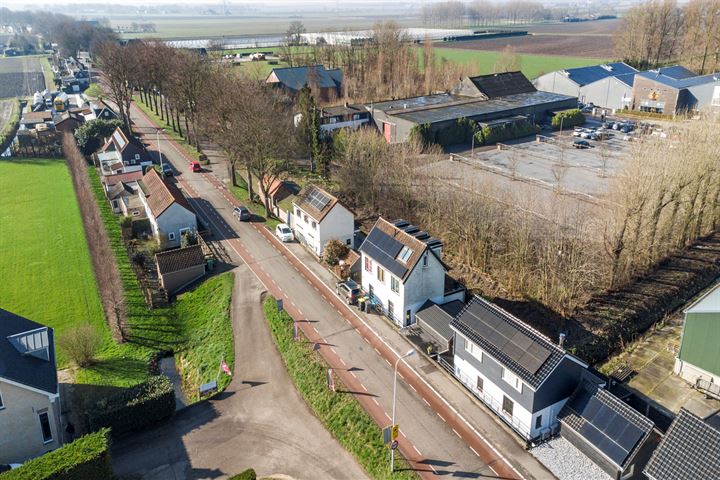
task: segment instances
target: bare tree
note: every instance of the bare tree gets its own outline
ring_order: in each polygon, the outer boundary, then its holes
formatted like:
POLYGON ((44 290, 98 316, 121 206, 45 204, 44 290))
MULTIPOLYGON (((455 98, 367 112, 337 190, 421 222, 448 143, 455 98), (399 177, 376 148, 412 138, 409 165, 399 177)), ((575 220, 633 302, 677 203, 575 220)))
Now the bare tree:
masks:
POLYGON ((98 63, 103 73, 101 80, 105 90, 109 93, 109 98, 117 105, 119 113, 127 131, 131 132, 130 109, 134 85, 137 80, 138 70, 138 56, 137 47, 129 46, 121 46, 113 41, 101 45, 97 53, 98 63))

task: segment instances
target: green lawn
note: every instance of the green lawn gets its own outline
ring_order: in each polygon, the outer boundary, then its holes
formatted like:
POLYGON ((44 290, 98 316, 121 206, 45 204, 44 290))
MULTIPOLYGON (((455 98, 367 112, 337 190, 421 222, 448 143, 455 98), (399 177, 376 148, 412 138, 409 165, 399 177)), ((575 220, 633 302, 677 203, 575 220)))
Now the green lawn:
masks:
MULTIPOLYGON (((599 64, 608 60, 550 55, 540 55, 518 54, 521 70, 529 79, 533 79, 542 74, 557 70, 599 64)), ((502 52, 446 48, 434 48, 439 62, 442 58, 462 64, 478 63, 479 71, 473 73, 479 75, 493 73, 493 67, 502 52)), ((418 53, 422 59, 422 48, 418 47, 418 53)))
MULTIPOLYGON (((56 329, 58 336, 74 325, 89 322, 102 330, 105 345, 112 343, 99 298, 80 214, 69 172, 63 160, 39 159, 25 159, 16 161, 0 160, 0 252, 0 270, 7 280, 0 283, 0 307, 56 329)), ((67 362, 60 351, 58 361, 63 367, 67 362)))
MULTIPOLYGON (((190 155, 197 160, 199 160, 199 153, 196 148, 192 145, 182 136, 177 132, 172 130, 172 126, 168 126, 165 120, 161 120, 160 116, 155 113, 151 108, 143 103, 139 94, 135 94, 133 98, 135 105, 139 108, 155 122, 160 127, 164 128, 165 133, 176 141, 190 155)), ((184 123, 181 126, 183 132, 185 128, 184 123)))
MULTIPOLYGON (((282 222, 273 217, 267 218, 265 215, 265 209, 263 205, 258 203, 252 202, 249 199, 249 193, 247 187, 247 183, 243 177, 239 174, 237 174, 237 178, 238 186, 229 185, 229 189, 235 198, 239 200, 245 206, 257 217, 262 218, 269 230, 274 231, 277 225, 282 222)), ((255 195, 257 195, 257 185, 254 191, 255 195)))

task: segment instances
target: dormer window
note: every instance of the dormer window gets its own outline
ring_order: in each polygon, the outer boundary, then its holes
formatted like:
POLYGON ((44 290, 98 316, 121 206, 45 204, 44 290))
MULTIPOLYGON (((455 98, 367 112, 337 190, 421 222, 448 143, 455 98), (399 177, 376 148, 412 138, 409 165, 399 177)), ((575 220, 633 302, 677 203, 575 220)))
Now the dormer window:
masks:
POLYGON ((404 246, 400 252, 397 257, 397 259, 403 263, 407 263, 411 256, 413 252, 413 250, 406 246, 404 246))

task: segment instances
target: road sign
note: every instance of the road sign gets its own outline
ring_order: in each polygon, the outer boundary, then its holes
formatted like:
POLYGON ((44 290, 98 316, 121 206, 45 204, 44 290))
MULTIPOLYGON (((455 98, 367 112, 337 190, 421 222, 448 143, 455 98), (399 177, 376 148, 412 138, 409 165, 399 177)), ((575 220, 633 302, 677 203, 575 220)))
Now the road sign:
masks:
POLYGON ((396 440, 394 441, 393 441, 391 445, 391 449, 394 450, 398 448, 398 441, 396 440))
POLYGON ((391 443, 392 439, 391 437, 392 433, 392 428, 393 427, 389 426, 383 429, 383 443, 386 445, 391 443))
POLYGON ((399 434, 399 424, 396 424, 392 426, 392 440, 396 440, 398 438, 399 434))
POLYGON ((283 300, 281 299, 277 299, 277 307, 278 311, 282 312, 284 308, 283 307, 283 300))

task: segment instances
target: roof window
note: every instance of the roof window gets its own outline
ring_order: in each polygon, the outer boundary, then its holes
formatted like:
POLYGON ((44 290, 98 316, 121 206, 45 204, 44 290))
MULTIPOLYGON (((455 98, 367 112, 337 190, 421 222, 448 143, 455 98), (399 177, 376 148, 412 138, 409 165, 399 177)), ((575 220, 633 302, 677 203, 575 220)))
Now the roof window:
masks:
POLYGON ((407 263, 413 252, 413 250, 406 246, 404 246, 400 252, 397 257, 398 260, 404 263, 407 263))

